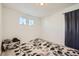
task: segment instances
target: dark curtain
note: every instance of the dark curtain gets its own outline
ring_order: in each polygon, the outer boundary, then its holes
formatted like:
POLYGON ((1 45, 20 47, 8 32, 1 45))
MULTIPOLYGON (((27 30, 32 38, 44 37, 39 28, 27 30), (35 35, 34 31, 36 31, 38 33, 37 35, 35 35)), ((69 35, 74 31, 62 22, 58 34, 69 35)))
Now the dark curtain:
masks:
POLYGON ((79 49, 79 10, 74 10, 76 11, 73 11, 65 13, 65 45, 72 48, 79 49))

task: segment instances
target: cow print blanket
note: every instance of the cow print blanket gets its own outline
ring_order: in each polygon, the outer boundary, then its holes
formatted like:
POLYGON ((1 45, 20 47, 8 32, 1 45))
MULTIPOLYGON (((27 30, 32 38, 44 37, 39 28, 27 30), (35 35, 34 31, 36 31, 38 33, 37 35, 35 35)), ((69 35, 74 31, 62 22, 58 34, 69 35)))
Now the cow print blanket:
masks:
POLYGON ((67 47, 62 46, 57 44, 55 44, 51 42, 45 41, 47 40, 39 39, 35 39, 33 40, 28 41, 30 42, 24 43, 23 43, 17 46, 17 48, 12 50, 14 54, 14 56, 79 56, 79 51, 78 50, 67 47))

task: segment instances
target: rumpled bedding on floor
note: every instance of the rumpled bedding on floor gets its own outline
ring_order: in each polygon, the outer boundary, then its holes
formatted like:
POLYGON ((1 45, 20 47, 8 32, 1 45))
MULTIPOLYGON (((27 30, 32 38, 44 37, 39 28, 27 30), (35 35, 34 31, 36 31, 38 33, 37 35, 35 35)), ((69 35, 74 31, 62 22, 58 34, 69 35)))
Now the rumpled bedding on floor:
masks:
POLYGON ((7 51, 6 55, 7 55, 10 56, 8 55, 15 56, 79 56, 79 51, 78 50, 67 47, 61 45, 55 44, 51 42, 45 41, 47 40, 39 39, 36 39, 32 40, 28 41, 30 42, 19 44, 21 45, 17 45, 19 46, 15 49, 7 51))

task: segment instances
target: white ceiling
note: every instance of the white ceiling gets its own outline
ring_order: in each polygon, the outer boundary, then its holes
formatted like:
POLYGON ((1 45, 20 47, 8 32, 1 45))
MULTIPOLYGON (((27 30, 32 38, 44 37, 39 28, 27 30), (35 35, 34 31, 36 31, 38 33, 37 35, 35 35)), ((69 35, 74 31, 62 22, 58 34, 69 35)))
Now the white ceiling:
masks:
POLYGON ((44 17, 48 16, 54 13, 55 12, 62 10, 67 7, 68 7, 70 6, 75 4, 71 3, 47 3, 43 6, 39 6, 41 5, 38 3, 6 3, 2 5, 4 6, 8 6, 6 7, 12 8, 16 10, 20 11, 24 13, 32 16, 41 17, 41 18, 44 17))

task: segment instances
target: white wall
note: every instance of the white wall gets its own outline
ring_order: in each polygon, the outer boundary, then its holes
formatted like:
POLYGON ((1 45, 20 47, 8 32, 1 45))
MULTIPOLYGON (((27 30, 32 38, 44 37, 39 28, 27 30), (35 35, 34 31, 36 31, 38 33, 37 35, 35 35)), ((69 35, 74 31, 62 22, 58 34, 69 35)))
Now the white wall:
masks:
POLYGON ((1 53, 1 47, 2 35, 2 6, 0 2, 0 55, 1 53))
POLYGON ((56 43, 64 45, 65 37, 65 24, 64 13, 67 12, 74 10, 79 9, 79 4, 75 4, 77 5, 74 5, 70 7, 66 8, 63 10, 59 12, 57 12, 54 14, 52 14, 52 15, 42 19, 42 30, 41 34, 43 34, 41 36, 42 38, 50 41, 56 43))
POLYGON ((67 12, 77 9, 79 9, 79 4, 75 4, 77 5, 74 5, 70 7, 66 8, 63 10, 59 12, 57 12, 55 13, 50 16, 44 18, 40 20, 39 18, 34 17, 27 15, 24 14, 18 11, 5 7, 3 9, 3 39, 9 38, 10 39, 14 37, 17 37, 23 40, 20 41, 27 41, 35 38, 40 37, 49 41, 60 44, 64 45, 65 35, 65 24, 64 13, 67 12), (35 20, 35 24, 34 25, 30 27, 27 25, 19 25, 19 21, 18 20, 20 16, 25 16, 27 18, 31 18, 35 20), (40 22, 41 20, 41 24, 40 22))
POLYGON ((25 42, 39 37, 40 35, 40 24, 39 26, 40 22, 40 19, 32 16, 26 15, 20 12, 13 9, 7 8, 8 7, 3 7, 3 39, 13 39, 11 38, 16 37, 20 39, 22 40, 20 41, 25 41, 25 42), (23 16, 27 18, 28 20, 28 18, 33 19, 34 19, 34 25, 32 26, 24 25, 20 25, 19 22, 19 17, 22 16, 23 16))

